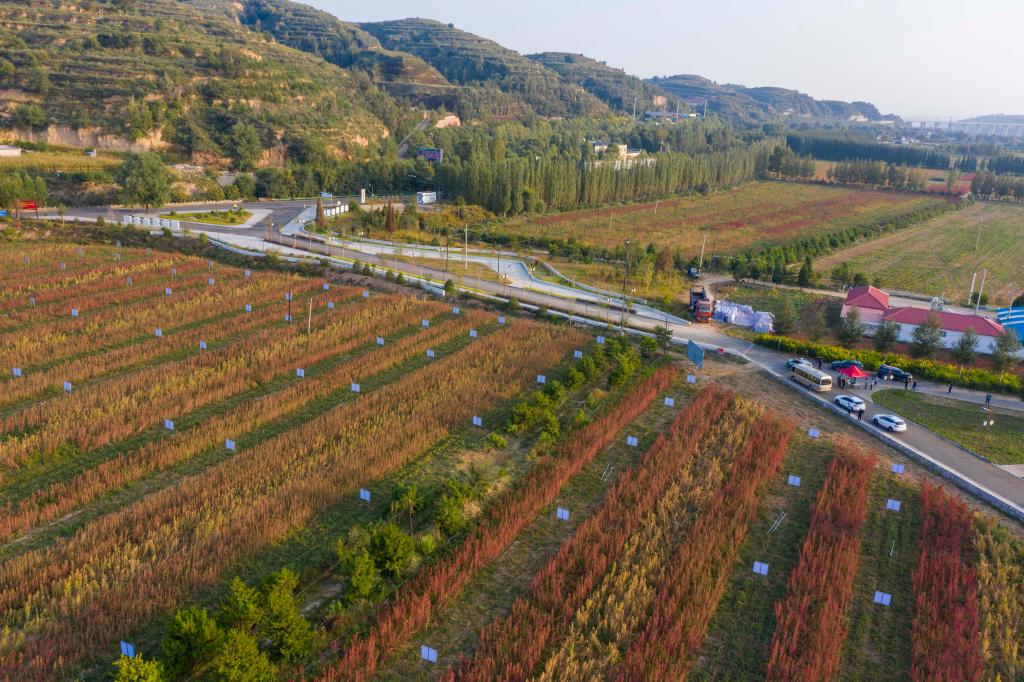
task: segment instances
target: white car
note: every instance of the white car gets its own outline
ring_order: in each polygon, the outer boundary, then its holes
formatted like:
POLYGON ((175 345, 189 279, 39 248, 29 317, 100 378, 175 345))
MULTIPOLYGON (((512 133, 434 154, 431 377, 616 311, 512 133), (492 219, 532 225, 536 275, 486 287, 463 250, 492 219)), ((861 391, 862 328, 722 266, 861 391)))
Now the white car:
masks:
POLYGON ((893 432, 905 432, 907 428, 906 422, 896 415, 890 414, 880 414, 874 416, 872 420, 874 424, 883 429, 893 432))
POLYGON ((834 403, 849 412, 857 412, 866 408, 865 403, 861 398, 850 395, 839 395, 834 399, 834 403))

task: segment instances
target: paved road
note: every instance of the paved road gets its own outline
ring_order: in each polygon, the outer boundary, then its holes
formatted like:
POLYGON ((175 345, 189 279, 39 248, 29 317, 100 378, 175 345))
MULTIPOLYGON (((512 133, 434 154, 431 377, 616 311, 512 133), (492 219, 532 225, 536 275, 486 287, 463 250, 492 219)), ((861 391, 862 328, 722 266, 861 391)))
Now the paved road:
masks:
MULTIPOLYGON (((649 332, 660 326, 667 326, 678 341, 692 340, 714 351, 720 349, 739 355, 778 377, 788 377, 784 355, 723 334, 710 325, 686 325, 636 314, 612 310, 583 298, 569 298, 470 277, 462 277, 462 285, 473 290, 504 298, 513 297, 522 302, 541 306, 615 326, 623 320, 628 328, 649 332)), ((921 451, 940 463, 1024 509, 1024 481, 1005 470, 974 456, 944 440, 930 431, 911 423, 906 434, 898 434, 896 438, 921 451)), ((279 249, 283 246, 296 253, 306 251, 374 264, 418 277, 442 282, 451 275, 440 269, 422 265, 397 262, 390 258, 345 247, 322 244, 314 241, 273 236, 270 245, 262 239, 264 232, 262 225, 246 229, 230 230, 201 229, 213 237, 253 250, 279 249)), ((303 202, 280 202, 275 208, 275 216, 298 215, 303 209, 303 202)), ((869 419, 877 413, 877 408, 872 402, 864 418, 869 419)), ((804 392, 810 399, 819 400, 820 396, 804 392)))

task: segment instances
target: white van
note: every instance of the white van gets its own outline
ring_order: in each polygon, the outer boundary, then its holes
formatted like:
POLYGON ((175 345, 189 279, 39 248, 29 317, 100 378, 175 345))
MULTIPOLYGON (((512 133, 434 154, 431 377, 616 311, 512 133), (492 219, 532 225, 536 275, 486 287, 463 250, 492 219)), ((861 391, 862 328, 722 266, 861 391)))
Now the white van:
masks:
POLYGON ((826 392, 832 390, 832 380, 831 376, 808 365, 795 365, 791 370, 791 379, 813 391, 826 392))

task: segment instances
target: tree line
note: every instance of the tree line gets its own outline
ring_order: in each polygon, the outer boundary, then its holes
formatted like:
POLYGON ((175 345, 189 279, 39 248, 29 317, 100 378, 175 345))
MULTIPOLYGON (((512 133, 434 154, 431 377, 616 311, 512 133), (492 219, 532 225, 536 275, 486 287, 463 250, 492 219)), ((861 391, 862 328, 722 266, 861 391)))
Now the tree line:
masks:
POLYGON ((926 184, 926 178, 920 170, 901 165, 876 161, 853 161, 837 163, 827 171, 826 176, 829 181, 845 184, 855 184, 876 187, 887 187, 898 190, 911 191, 920 191, 924 189, 926 184))
POLYGON ((986 169, 994 173, 1003 174, 1007 173, 1024 175, 1024 157, 1020 156, 999 156, 988 159, 985 165, 986 169))
POLYGON ((951 159, 949 154, 911 146, 890 144, 863 138, 852 137, 836 134, 810 133, 789 133, 787 137, 787 145, 799 156, 812 156, 817 159, 835 161, 865 160, 886 162, 892 164, 945 169, 950 167, 951 159))
POLYGON ((522 158, 499 160, 476 157, 467 163, 444 164, 437 172, 438 184, 449 192, 464 196, 467 202, 480 205, 500 216, 551 210, 567 210, 592 205, 641 200, 670 195, 700 192, 736 184, 765 174, 774 142, 764 141, 746 147, 694 156, 678 153, 666 153, 619 163, 608 161, 586 162, 563 158, 522 158))
POLYGON ((1018 201, 1024 200, 1024 177, 1001 175, 990 172, 977 172, 971 184, 971 190, 977 197, 995 199, 1012 199, 1018 201))

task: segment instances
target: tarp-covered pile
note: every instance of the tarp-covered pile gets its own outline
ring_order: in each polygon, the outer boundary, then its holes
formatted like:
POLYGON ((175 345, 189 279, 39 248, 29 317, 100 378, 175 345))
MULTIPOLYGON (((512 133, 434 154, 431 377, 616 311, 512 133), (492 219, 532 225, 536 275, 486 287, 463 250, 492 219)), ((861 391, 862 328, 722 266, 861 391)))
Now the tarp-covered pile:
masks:
POLYGON ((763 333, 774 331, 774 319, 772 313, 754 311, 750 305, 733 303, 729 301, 718 300, 712 318, 713 320, 744 327, 752 327, 755 332, 763 333))

